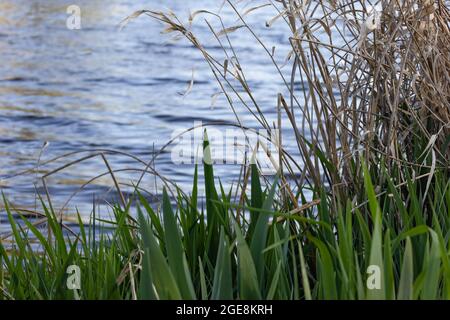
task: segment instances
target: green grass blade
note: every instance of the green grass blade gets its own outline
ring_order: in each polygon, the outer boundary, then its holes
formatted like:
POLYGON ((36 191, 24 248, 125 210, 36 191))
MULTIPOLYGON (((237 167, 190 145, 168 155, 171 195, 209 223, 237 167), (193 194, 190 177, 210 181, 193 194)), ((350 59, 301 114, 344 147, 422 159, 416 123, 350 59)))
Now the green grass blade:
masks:
POLYGON ((255 265, 249 248, 245 240, 242 235, 241 231, 236 224, 235 229, 237 239, 236 240, 238 259, 238 271, 239 285, 240 299, 261 300, 261 293, 258 281, 255 265))
POLYGON ((180 289, 183 299, 195 299, 195 293, 189 271, 186 270, 187 266, 183 264, 185 259, 186 259, 184 249, 178 229, 178 227, 168 194, 164 188, 163 193, 163 215, 165 231, 165 244, 170 268, 180 289))
POLYGON ((406 244, 404 256, 402 266, 399 285, 398 294, 397 298, 400 300, 411 300, 413 297, 413 283, 414 279, 413 266, 413 254, 411 240, 409 237, 406 240, 406 244))
POLYGON ((145 272, 151 272, 146 278, 153 280, 153 284, 155 288, 158 298, 164 300, 169 299, 178 300, 182 299, 181 294, 171 270, 159 246, 154 237, 153 232, 141 212, 139 216, 140 229, 144 246, 144 251, 146 250, 148 254, 149 266, 150 268, 145 272))

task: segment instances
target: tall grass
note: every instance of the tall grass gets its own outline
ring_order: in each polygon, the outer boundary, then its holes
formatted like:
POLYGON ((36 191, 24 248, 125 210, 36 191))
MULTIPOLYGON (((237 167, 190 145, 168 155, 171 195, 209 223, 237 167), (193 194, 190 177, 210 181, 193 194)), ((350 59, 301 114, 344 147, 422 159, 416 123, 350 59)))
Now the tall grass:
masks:
MULTIPOLYGON (((289 120, 282 125, 290 128, 297 141, 299 157, 294 157, 284 152, 280 162, 283 172, 295 174, 294 169, 301 168, 300 178, 296 182, 298 186, 316 188, 326 182, 337 196, 350 193, 363 202, 362 167, 361 162, 364 158, 369 169, 379 172, 382 161, 388 171, 406 167, 413 173, 413 180, 429 172, 429 182, 436 166, 448 169, 450 98, 449 55, 450 51, 449 6, 446 1, 372 1, 320 1, 314 0, 292 1, 281 0, 263 5, 249 1, 223 1, 235 12, 238 24, 226 27, 220 16, 208 11, 200 10, 192 13, 188 23, 183 23, 173 12, 140 11, 125 19, 122 26, 141 15, 147 15, 162 22, 167 27, 164 32, 182 35, 199 50, 212 72, 229 104, 238 124, 244 125, 236 112, 240 103, 262 127, 271 132, 272 128, 247 80, 245 66, 240 63, 239 52, 233 47, 232 32, 247 32, 268 55, 260 61, 273 63, 274 67, 274 81, 281 81, 289 93, 286 97, 277 91, 272 94, 278 101, 279 112, 289 120), (274 56, 274 51, 265 44, 246 21, 246 16, 263 9, 267 10, 267 6, 273 8, 274 17, 266 24, 285 23, 290 31, 285 37, 292 47, 289 56, 291 64, 290 78, 287 78, 274 56), (223 52, 215 56, 209 52, 192 31, 191 25, 197 21, 201 15, 205 16, 207 25, 223 52), (220 30, 215 30, 208 19, 219 20, 220 30), (239 7, 240 3, 248 4, 251 8, 239 7)), ((406 183, 406 177, 398 171, 395 184, 406 183)), ((382 174, 374 183, 387 184, 382 174)))
POLYGON ((285 117, 297 144, 297 156, 289 153, 280 145, 279 172, 274 182, 262 181, 257 164, 250 164, 235 190, 227 190, 215 179, 213 165, 202 163, 206 195, 203 203, 198 191, 198 167, 195 171, 192 190, 173 190, 173 197, 164 191, 160 207, 154 209, 138 191, 129 199, 122 198, 122 205, 114 207, 113 233, 97 232, 94 224, 87 231, 80 220, 80 234, 76 237, 65 235, 51 205, 42 202, 51 233, 46 234, 23 217, 20 224, 13 217, 13 209, 6 206, 13 233, 13 249, 1 244, 0 297, 12 298, 236 299, 450 299, 450 184, 449 175, 450 55, 449 6, 445 1, 378 1, 375 11, 364 1, 286 1, 282 0, 244 10, 238 6, 240 2, 227 1, 240 23, 226 27, 219 15, 205 11, 194 12, 186 25, 172 13, 140 11, 127 18, 122 25, 143 14, 164 22, 168 32, 179 33, 199 49, 229 103, 238 125, 244 126, 236 111, 238 101, 269 134, 273 130, 251 88, 232 42, 232 32, 248 32, 265 51, 288 94, 274 93, 280 118, 285 117), (274 8, 274 17, 267 24, 286 23, 291 33, 285 36, 292 49, 290 78, 286 77, 270 50, 246 21, 246 16, 264 8, 274 8), (205 20, 226 58, 225 62, 207 51, 189 27, 201 15, 218 19, 221 27, 218 31, 205 20), (66 290, 64 280, 67 265, 80 265, 82 276, 81 291, 66 290), (30 245, 31 235, 38 241, 39 253, 30 245))
POLYGON ((417 183, 410 181, 410 201, 407 205, 392 185, 393 194, 377 200, 369 172, 363 164, 365 193, 369 201, 367 206, 356 208, 349 199, 335 212, 324 190, 316 195, 321 201, 315 205, 301 207, 302 211, 284 212, 280 203, 276 181, 271 187, 263 188, 256 164, 252 164, 249 185, 251 189, 250 195, 244 195, 243 207, 232 202, 232 191, 226 192, 221 185, 217 188, 212 165, 202 164, 207 191, 205 208, 198 199, 197 168, 194 175, 193 188, 189 196, 178 189, 175 207, 164 189, 160 210, 154 210, 142 194, 137 193, 125 208, 114 206, 115 218, 113 232, 95 231, 94 223, 87 231, 80 220, 78 225, 80 231, 77 237, 64 235, 56 215, 43 204, 52 237, 38 229, 22 215, 20 224, 12 216, 13 210, 5 202, 13 233, 14 247, 8 249, 4 244, 0 244, 0 256, 3 263, 0 281, 2 299, 267 299, 450 299, 450 265, 448 236, 450 232, 450 187, 447 180, 438 178, 432 189, 433 199, 432 216, 424 216, 416 193, 417 183), (76 264, 81 269, 81 290, 70 290, 66 287, 67 267, 76 264), (380 282, 371 282, 372 268, 379 268, 380 282), (397 224, 399 214, 407 221, 401 227, 397 224), (131 202, 137 203, 136 209, 131 209, 131 202), (137 222, 129 216, 138 216, 137 222))

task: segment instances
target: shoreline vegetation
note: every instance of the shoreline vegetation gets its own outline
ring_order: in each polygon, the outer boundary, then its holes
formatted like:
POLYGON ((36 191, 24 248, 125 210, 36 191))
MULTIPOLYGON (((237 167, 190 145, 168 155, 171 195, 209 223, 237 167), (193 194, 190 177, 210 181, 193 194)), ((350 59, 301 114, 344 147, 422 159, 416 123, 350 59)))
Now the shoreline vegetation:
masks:
MULTIPOLYGON (((41 198, 42 213, 49 230, 40 229, 3 199, 12 233, 10 244, 0 241, 0 299, 338 299, 450 299, 450 29, 450 11, 448 2, 440 0, 377 1, 372 7, 365 1, 280 1, 242 9, 235 1, 224 1, 236 13, 237 25, 225 26, 218 14, 203 10, 192 13, 187 24, 182 23, 173 12, 139 11, 124 20, 120 28, 140 17, 148 16, 163 22, 166 32, 189 41, 204 58, 236 118, 236 123, 243 127, 235 108, 245 108, 268 133, 287 127, 295 137, 299 156, 295 157, 283 149, 282 134, 276 137, 279 153, 276 176, 270 183, 263 179, 257 163, 245 164, 239 183, 227 191, 214 174, 214 166, 207 161, 195 167, 191 190, 164 189, 160 205, 154 209, 139 191, 113 207, 115 221, 100 221, 93 213, 93 224, 84 225, 80 217, 77 226, 79 232, 70 234, 48 201, 41 198), (266 59, 274 65, 274 79, 283 83, 288 94, 273 93, 277 102, 278 122, 271 126, 246 79, 245 70, 232 43, 233 32, 248 32, 267 53, 266 59), (292 48, 287 61, 293 70, 287 79, 274 58, 274 50, 267 47, 246 22, 246 16, 270 8, 274 10, 274 18, 266 22, 268 29, 275 23, 286 23, 290 32, 285 38, 292 48), (190 30, 201 15, 224 54, 217 56, 210 54, 190 30), (81 278, 73 280, 66 270, 75 265, 81 278), (198 180, 203 173, 205 196, 199 194, 198 180), (215 30, 207 19, 217 19, 222 29, 215 30)), ((205 159, 211 158, 206 135, 203 144, 205 159)))

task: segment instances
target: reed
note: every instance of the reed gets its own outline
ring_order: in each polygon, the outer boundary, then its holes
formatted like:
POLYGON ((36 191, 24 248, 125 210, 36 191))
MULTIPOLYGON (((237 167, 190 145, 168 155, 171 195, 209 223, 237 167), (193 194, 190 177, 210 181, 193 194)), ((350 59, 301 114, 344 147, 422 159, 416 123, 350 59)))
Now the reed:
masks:
MULTIPOLYGON (((430 180, 436 167, 448 169, 449 133, 450 52, 449 3, 441 0, 431 1, 375 1, 372 6, 368 1, 289 1, 282 0, 244 9, 239 7, 239 3, 254 3, 250 1, 224 1, 235 13, 239 24, 225 27, 220 15, 202 10, 192 13, 188 23, 181 22, 175 14, 145 10, 137 12, 123 21, 122 26, 141 15, 147 15, 162 22, 166 27, 165 32, 181 35, 200 51, 224 94, 239 125, 245 125, 237 115, 238 102, 250 113, 261 126, 271 132, 272 128, 246 79, 246 67, 240 64, 239 53, 233 46, 232 32, 248 32, 265 51, 268 59, 274 66, 274 78, 266 81, 282 81, 289 96, 274 91, 280 111, 289 120, 282 125, 289 127, 296 138, 299 157, 290 156, 284 152, 280 163, 286 172, 296 176, 293 168, 301 170, 300 178, 296 181, 297 186, 316 188, 326 183, 337 197, 349 192, 362 202, 363 192, 361 159, 364 158, 369 169, 379 172, 382 161, 389 171, 397 167, 407 167, 417 177, 428 171, 430 180), (247 16, 268 6, 274 9, 274 18, 266 22, 269 27, 276 23, 286 23, 290 32, 285 38, 291 45, 290 59, 291 77, 287 78, 274 58, 274 50, 267 47, 245 20, 247 16), (223 55, 213 56, 190 29, 200 15, 206 16, 206 23, 223 51, 223 55), (207 19, 218 19, 221 29, 215 30, 207 19), (303 84, 296 87, 296 80, 303 84)), ((405 176, 400 173, 395 179, 397 184, 405 184, 405 176)), ((378 186, 385 184, 384 176, 380 176, 373 182, 378 186)))

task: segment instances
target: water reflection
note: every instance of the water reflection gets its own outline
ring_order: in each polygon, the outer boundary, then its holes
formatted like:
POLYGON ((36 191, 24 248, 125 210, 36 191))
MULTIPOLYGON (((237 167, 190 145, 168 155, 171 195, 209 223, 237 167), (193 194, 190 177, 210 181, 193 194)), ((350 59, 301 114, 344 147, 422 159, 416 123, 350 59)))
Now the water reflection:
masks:
MULTIPOLYGON (((120 33, 117 28, 118 23, 126 16, 138 9, 146 8, 171 7, 186 19, 188 9, 195 10, 200 8, 217 9, 222 1, 169 0, 163 4, 150 1, 77 1, 82 11, 82 30, 70 30, 66 28, 66 9, 73 1, 44 1, 17 0, 0 2, 0 137, 0 185, 13 203, 34 204, 35 190, 43 191, 34 172, 9 179, 3 179, 21 171, 37 168, 44 174, 63 164, 91 153, 98 148, 119 150, 135 155, 146 161, 151 158, 153 149, 157 150, 169 140, 174 129, 191 127, 196 119, 205 122, 216 120, 235 121, 223 97, 219 97, 212 111, 211 96, 219 90, 199 52, 185 42, 173 42, 160 34, 161 25, 147 18, 138 19, 120 33), (186 98, 177 93, 185 89, 191 78, 192 68, 195 68, 195 87, 186 98), (55 156, 81 150, 93 150, 82 154, 77 154, 49 164, 44 163, 55 156), (38 161, 42 146, 45 141, 51 142, 38 161)), ((274 68, 268 63, 261 63, 262 50, 249 35, 239 32, 232 36, 241 60, 249 71, 248 79, 267 114, 275 120, 276 95, 283 89, 282 83, 273 83, 274 68)), ((97 157, 54 175, 48 181, 52 198, 58 204, 62 204, 86 181, 106 171, 105 164, 97 157)), ((157 172, 190 189, 193 166, 176 166, 171 163, 170 153, 161 153, 156 163, 157 172)), ((114 194, 110 177, 104 176, 93 183, 73 201, 71 207, 90 208, 93 193, 109 201, 114 194)), ((285 35, 282 25, 279 30, 275 29, 267 39, 269 47, 277 45, 277 58, 281 65, 289 48, 279 43, 285 35)), ((230 183, 237 178, 240 167, 225 165, 215 168, 224 183, 230 183)), ((107 155, 112 167, 116 169, 137 167, 136 162, 125 156, 107 155)), ((205 24, 195 29, 210 51, 220 53, 220 47, 213 43, 207 28, 205 24)), ((116 174, 123 184, 129 185, 140 177, 139 172, 124 171, 116 174)), ((153 177, 147 177, 142 186, 152 193, 159 193, 161 186, 155 185, 153 177)), ((263 29, 265 18, 261 15, 248 19, 258 31, 263 29)), ((248 127, 256 124, 243 108, 237 111, 248 127)), ((237 19, 224 8, 225 21, 231 26, 237 19)))

